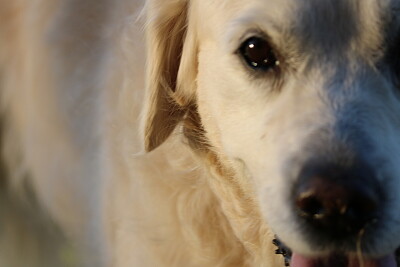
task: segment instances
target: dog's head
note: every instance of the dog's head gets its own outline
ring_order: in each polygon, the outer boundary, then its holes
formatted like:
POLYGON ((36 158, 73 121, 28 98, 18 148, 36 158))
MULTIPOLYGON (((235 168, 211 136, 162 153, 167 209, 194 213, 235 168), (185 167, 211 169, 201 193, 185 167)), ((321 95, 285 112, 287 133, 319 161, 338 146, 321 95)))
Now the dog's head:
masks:
POLYGON ((392 255, 400 243, 400 91, 399 82, 400 42, 400 2, 392 0, 338 0, 334 1, 306 0, 238 0, 228 1, 194 0, 148 1, 148 99, 145 117, 145 141, 147 151, 153 150, 165 140, 179 123, 183 121, 183 129, 193 147, 202 151, 210 151, 246 173, 238 178, 252 187, 260 209, 266 222, 295 253, 294 265, 305 266, 316 264, 318 258, 331 259, 333 254, 345 255, 348 266, 356 266, 356 255, 362 253, 368 266, 394 266, 392 255))

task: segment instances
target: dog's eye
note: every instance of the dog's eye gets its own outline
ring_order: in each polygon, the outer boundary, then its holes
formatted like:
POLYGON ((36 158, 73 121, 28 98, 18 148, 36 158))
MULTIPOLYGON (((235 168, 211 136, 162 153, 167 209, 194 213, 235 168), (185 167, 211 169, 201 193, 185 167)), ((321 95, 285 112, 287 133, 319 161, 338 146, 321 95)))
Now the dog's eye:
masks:
POLYGON ((261 70, 267 70, 279 65, 279 62, 276 57, 273 50, 267 41, 261 38, 257 37, 251 37, 242 43, 239 49, 239 52, 244 59, 248 65, 254 69, 261 70))

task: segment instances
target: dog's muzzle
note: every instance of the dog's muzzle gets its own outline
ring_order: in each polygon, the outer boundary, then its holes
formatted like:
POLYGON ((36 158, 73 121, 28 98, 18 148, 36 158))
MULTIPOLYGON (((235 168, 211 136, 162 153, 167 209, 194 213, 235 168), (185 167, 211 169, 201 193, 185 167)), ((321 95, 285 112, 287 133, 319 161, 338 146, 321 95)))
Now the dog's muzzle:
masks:
POLYGON ((294 202, 295 208, 299 216, 305 221, 307 226, 314 235, 325 236, 327 240, 333 240, 346 239, 350 236, 358 236, 368 224, 372 224, 381 218, 381 214, 378 208, 384 205, 385 200, 374 173, 373 168, 362 162, 348 166, 341 166, 337 164, 325 164, 311 163, 304 166, 299 175, 297 184, 294 189, 294 202))
POLYGON ((303 165, 292 192, 293 209, 304 230, 304 235, 309 243, 317 247, 330 251, 328 255, 318 258, 313 258, 293 253, 290 266, 296 267, 397 267, 394 253, 383 257, 370 259, 367 254, 362 254, 364 248, 360 241, 384 216, 382 211, 387 201, 373 167, 361 159, 339 164, 314 160, 303 165))

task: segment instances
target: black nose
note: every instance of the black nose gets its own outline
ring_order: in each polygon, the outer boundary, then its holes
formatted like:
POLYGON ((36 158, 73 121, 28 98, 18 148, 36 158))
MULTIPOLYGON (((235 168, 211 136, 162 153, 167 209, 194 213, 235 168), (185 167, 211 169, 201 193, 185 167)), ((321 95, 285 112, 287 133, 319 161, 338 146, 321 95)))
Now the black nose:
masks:
POLYGON ((301 172, 295 190, 295 206, 300 216, 306 219, 308 225, 317 230, 323 233, 335 236, 340 235, 358 234, 367 224, 373 222, 378 216, 378 208, 381 201, 379 188, 372 170, 367 164, 357 164, 350 167, 331 164, 308 164, 301 172))

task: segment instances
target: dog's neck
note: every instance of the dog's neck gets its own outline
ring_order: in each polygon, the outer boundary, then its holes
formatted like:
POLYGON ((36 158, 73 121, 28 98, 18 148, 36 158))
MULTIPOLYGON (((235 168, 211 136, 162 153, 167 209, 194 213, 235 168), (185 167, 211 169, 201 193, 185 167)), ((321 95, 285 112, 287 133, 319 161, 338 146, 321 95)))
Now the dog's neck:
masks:
MULTIPOLYGON (((274 252, 276 248, 272 242, 274 236, 263 219, 256 200, 251 196, 255 195, 251 187, 245 184, 243 177, 239 177, 240 173, 236 169, 231 166, 225 166, 220 162, 230 162, 227 160, 221 160, 213 151, 207 154, 206 158, 208 170, 213 179, 208 179, 210 187, 219 201, 221 208, 229 223, 235 236, 239 239, 245 250, 248 251, 253 266, 264 266, 267 259, 274 258, 274 252)), ((282 258, 278 256, 276 261, 283 265, 282 258)))
POLYGON ((242 247, 241 260, 243 261, 242 266, 276 266, 283 265, 282 258, 274 253, 276 249, 275 245, 271 242, 274 238, 274 234, 270 230, 262 217, 257 201, 254 198, 255 194, 254 189, 249 182, 250 181, 241 167, 240 163, 227 166, 231 161, 223 156, 214 151, 208 143, 203 130, 201 126, 198 122, 197 112, 193 112, 191 118, 186 120, 186 126, 182 128, 185 133, 187 148, 194 153, 195 161, 201 162, 209 177, 204 178, 217 201, 220 212, 224 218, 220 218, 219 221, 225 221, 229 224, 231 233, 224 237, 218 238, 230 239, 232 244, 237 243, 238 239, 242 247))

